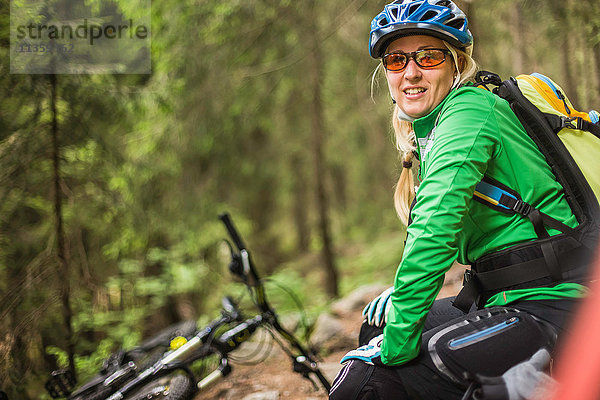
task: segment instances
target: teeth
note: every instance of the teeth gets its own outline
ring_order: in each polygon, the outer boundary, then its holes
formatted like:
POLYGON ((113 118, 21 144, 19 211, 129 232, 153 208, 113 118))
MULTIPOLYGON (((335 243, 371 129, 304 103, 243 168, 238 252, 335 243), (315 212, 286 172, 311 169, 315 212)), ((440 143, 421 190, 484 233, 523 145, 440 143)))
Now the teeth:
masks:
POLYGON ((425 91, 425 89, 423 88, 409 88, 411 89, 406 89, 405 92, 406 93, 410 95, 412 95, 420 93, 425 91))

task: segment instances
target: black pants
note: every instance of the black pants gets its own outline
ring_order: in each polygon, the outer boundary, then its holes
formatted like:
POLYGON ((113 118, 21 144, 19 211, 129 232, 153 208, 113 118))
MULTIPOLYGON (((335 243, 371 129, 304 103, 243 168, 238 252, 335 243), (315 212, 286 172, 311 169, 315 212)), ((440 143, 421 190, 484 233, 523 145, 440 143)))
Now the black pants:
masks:
MULTIPOLYGON (((473 310, 466 315, 451 305, 452 298, 437 300, 428 314, 424 327, 420 354, 416 359, 397 367, 374 366, 355 360, 346 363, 334 381, 329 398, 333 400, 354 400, 358 399, 373 400, 435 399, 444 400, 461 399, 468 384, 466 381, 458 382, 440 371, 439 365, 434 362, 428 349, 432 339, 458 325, 467 326, 473 325, 477 329, 476 323, 472 324, 464 321, 477 321, 486 310, 473 310)), ((514 330, 509 333, 500 333, 489 343, 481 343, 479 349, 484 349, 485 354, 467 353, 467 357, 478 358, 480 364, 476 369, 495 371, 496 366, 509 364, 516 359, 524 360, 539 349, 538 342, 527 341, 532 335, 514 330)), ((539 324, 560 334, 567 324, 577 300, 570 299, 556 300, 524 301, 511 304, 511 309, 515 309, 524 316, 533 316, 539 324)), ((382 333, 382 329, 363 324, 359 339, 359 345, 365 344, 372 338, 382 333)), ((459 337, 464 337, 464 331, 457 330, 459 337)))

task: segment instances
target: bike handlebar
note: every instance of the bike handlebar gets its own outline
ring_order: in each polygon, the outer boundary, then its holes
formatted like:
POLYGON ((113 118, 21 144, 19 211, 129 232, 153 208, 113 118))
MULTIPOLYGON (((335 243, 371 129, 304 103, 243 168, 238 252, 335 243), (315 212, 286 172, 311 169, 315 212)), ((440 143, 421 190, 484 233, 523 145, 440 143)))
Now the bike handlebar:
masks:
MULTIPOLYGON (((223 213, 219 217, 224 224, 228 232, 230 237, 239 251, 239 255, 232 253, 232 262, 242 262, 242 269, 237 268, 234 270, 241 274, 244 282, 254 295, 258 307, 262 313, 257 321, 248 320, 239 325, 248 325, 235 332, 248 332, 249 328, 257 324, 252 330, 262 323, 266 323, 276 330, 300 355, 296 356, 289 354, 292 357, 294 365, 294 371, 300 373, 305 377, 310 380, 309 375, 311 373, 315 374, 325 389, 330 391, 330 384, 319 369, 316 362, 312 358, 310 354, 293 335, 283 328, 280 323, 275 312, 271 307, 267 300, 263 284, 253 264, 248 251, 245 246, 228 213, 223 213)), ((232 333, 230 339, 235 338, 236 333, 232 333)), ((243 340, 234 346, 235 349, 243 340)))
POLYGON ((246 248, 233 223, 228 213, 224 213, 219 215, 219 219, 223 222, 231 238, 236 246, 240 251, 246 248))

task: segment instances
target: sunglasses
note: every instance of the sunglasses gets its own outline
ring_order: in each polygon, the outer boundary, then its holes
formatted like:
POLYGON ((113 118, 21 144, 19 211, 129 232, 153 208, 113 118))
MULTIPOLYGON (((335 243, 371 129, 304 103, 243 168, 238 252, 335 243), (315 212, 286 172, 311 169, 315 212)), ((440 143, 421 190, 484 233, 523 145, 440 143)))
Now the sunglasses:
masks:
POLYGON ((446 59, 446 54, 450 54, 450 51, 446 49, 423 49, 407 53, 401 52, 394 52, 386 54, 382 57, 382 62, 385 69, 389 71, 399 72, 404 70, 407 66, 410 59, 413 59, 418 66, 422 68, 432 68, 442 64, 446 59))

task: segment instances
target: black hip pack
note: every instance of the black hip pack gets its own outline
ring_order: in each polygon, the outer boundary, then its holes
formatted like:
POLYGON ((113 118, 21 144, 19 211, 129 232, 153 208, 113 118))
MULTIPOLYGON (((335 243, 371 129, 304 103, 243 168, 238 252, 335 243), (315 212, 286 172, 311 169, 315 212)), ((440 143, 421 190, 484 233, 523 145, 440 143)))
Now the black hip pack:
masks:
POLYGON ((513 366, 528 359, 541 348, 545 348, 552 352, 558 336, 551 326, 529 314, 513 308, 501 307, 492 307, 466 315, 464 320, 448 323, 426 333, 423 342, 435 367, 446 377, 464 387, 474 381, 480 381, 482 377, 493 377, 500 376, 513 366))

